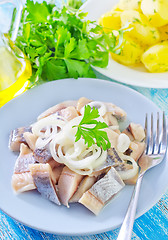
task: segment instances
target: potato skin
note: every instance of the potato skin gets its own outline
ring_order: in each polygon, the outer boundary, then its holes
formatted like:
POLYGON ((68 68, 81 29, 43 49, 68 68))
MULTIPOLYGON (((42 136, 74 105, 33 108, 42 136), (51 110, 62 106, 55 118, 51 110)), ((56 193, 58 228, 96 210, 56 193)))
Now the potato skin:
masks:
POLYGON ((150 72, 156 73, 160 72, 164 72, 168 71, 168 41, 164 41, 166 42, 160 43, 151 47, 142 54, 141 60, 142 62, 148 70, 150 72))

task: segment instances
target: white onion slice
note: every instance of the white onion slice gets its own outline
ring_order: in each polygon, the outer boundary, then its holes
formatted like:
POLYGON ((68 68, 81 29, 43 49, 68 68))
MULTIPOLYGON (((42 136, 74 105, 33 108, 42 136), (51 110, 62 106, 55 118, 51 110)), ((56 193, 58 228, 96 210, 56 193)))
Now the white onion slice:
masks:
POLYGON ((117 171, 122 179, 122 180, 126 180, 131 178, 135 176, 136 176, 136 175, 138 172, 139 168, 136 162, 132 157, 124 155, 123 153, 122 155, 119 156, 124 160, 127 160, 132 162, 132 164, 133 168, 126 171, 122 170, 124 171, 117 171))
POLYGON ((118 138, 117 143, 117 150, 122 153, 124 153, 129 147, 131 142, 130 139, 126 134, 122 133, 121 133, 118 138))
MULTIPOLYGON (((102 102, 97 101, 93 101, 87 104, 88 105, 92 108, 94 107, 98 109, 99 113, 100 116, 104 116, 107 111, 107 109, 104 103, 102 102)), ((83 116, 84 113, 84 110, 86 105, 82 108, 81 108, 80 112, 83 116)))

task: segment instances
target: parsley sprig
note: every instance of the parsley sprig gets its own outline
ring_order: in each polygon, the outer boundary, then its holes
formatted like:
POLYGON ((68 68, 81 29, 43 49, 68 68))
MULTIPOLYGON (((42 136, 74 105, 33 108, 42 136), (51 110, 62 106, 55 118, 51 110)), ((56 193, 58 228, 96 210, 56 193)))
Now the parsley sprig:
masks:
POLYGON ((85 141, 85 144, 87 144, 89 148, 90 147, 95 144, 96 144, 104 150, 104 151, 111 147, 111 144, 108 138, 107 133, 102 129, 108 128, 108 126, 105 122, 101 122, 96 120, 100 115, 99 114, 98 109, 97 109, 93 107, 93 109, 88 105, 85 106, 84 115, 81 121, 78 126, 72 126, 78 128, 75 137, 76 137, 75 142, 77 142, 82 136, 85 141))
MULTIPOLYGON (((53 4, 45 2, 39 3, 32 0, 27 0, 23 12, 18 36, 15 43, 18 46, 31 62, 33 73, 30 80, 33 86, 47 81, 49 81, 66 78, 91 77, 95 77, 95 73, 90 66, 106 67, 109 59, 109 52, 117 52, 116 47, 118 41, 118 37, 115 37, 113 33, 105 33, 102 27, 91 21, 85 19, 87 14, 77 9, 74 9, 73 1, 68 5, 63 5, 63 7, 59 9, 53 4)), ((120 39, 122 39, 122 32, 119 30, 120 39)), ((79 5, 74 7, 80 7, 80 0, 79 5)))

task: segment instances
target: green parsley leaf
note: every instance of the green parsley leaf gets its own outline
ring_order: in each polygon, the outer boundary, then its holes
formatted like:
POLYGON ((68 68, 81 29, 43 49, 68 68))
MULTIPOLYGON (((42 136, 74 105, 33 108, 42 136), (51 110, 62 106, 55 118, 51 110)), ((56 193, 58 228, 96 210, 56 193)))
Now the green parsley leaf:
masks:
POLYGON ((89 148, 90 147, 94 144, 96 144, 104 150, 104 151, 111 147, 111 144, 105 131, 102 131, 106 128, 108 128, 108 126, 105 122, 101 122, 96 120, 100 115, 99 114, 98 109, 97 109, 93 107, 93 110, 88 104, 86 107, 85 105, 84 115, 81 121, 78 126, 72 126, 74 127, 78 127, 77 132, 75 136, 76 137, 75 142, 76 142, 81 138, 83 138, 85 140, 85 144, 87 144, 89 148))
POLYGON ((84 1, 80 0, 67 0, 67 6, 71 7, 75 9, 79 9, 82 5, 84 1))
POLYGON ((65 78, 69 76, 67 75, 66 71, 66 67, 63 61, 62 60, 58 60, 52 59, 48 61, 44 64, 42 74, 42 78, 48 80, 48 81, 52 81, 54 78, 55 80, 60 78, 61 75, 61 78, 65 78), (59 77, 59 78, 57 77, 58 75, 59 77))
POLYGON ((44 0, 44 2, 40 4, 38 3, 34 3, 33 1, 29 0, 27 0, 27 10, 28 14, 27 19, 31 21, 38 22, 45 22, 47 21, 47 17, 48 17, 50 13, 46 2, 44 0))
POLYGON ((115 49, 118 42, 122 42, 122 34, 119 33, 119 40, 111 33, 108 34, 103 32, 103 27, 98 25, 94 22, 85 19, 86 14, 77 9, 82 5, 82 0, 70 0, 59 9, 53 4, 48 3, 45 1, 41 3, 35 2, 32 0, 27 0, 25 7, 24 7, 20 26, 17 38, 15 42, 16 46, 20 49, 31 63, 33 76, 30 79, 32 86, 40 84, 46 81, 50 81, 58 79, 68 78, 91 77, 96 77, 96 76, 91 66, 96 66, 104 68, 108 65, 109 57, 109 52, 119 53, 119 48, 115 49))

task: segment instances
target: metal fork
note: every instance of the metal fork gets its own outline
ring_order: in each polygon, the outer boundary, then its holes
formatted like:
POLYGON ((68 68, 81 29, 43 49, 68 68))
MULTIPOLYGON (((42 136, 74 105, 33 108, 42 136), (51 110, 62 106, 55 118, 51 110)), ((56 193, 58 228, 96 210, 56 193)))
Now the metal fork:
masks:
POLYGON ((140 166, 140 170, 136 185, 135 186, 126 214, 120 230, 117 240, 130 240, 134 223, 137 206, 140 189, 143 177, 146 171, 157 165, 162 162, 166 154, 167 148, 167 138, 166 121, 165 114, 163 111, 162 125, 162 129, 160 132, 160 120, 159 113, 157 113, 157 124, 155 133, 154 131, 154 125, 153 118, 154 120, 153 114, 152 112, 150 119, 150 135, 148 132, 149 128, 148 123, 148 115, 146 114, 145 122, 146 144, 146 149, 143 156, 139 159, 138 164, 140 166))

